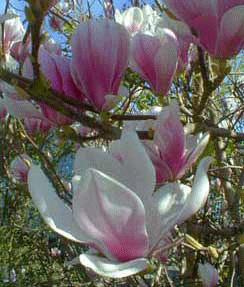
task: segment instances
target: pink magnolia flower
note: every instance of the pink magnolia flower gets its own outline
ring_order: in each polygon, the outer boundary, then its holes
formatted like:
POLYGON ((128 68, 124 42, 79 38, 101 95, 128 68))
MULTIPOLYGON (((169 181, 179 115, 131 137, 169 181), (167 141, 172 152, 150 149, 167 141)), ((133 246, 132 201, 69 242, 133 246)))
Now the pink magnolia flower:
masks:
POLYGON ((129 44, 129 34, 122 25, 108 20, 109 19, 105 19, 96 22, 91 20, 81 23, 74 32, 71 43, 73 58, 71 62, 71 72, 75 83, 82 93, 88 100, 91 105, 98 111, 110 110, 115 104, 122 77, 128 64, 129 44))
POLYGON ((10 49, 10 55, 17 61, 21 64, 23 64, 29 55, 30 53, 30 48, 31 36, 29 35, 24 43, 22 42, 24 41, 19 41, 14 43, 10 49))
POLYGON ((46 134, 54 125, 49 121, 45 119, 29 118, 24 118, 24 125, 27 133, 30 134, 34 134, 39 133, 46 134))
POLYGON ((30 168, 31 164, 31 159, 28 155, 24 154, 20 155, 22 156, 18 156, 11 162, 10 167, 10 169, 11 173, 15 179, 22 182, 27 183, 27 178, 28 172, 30 168))
POLYGON ((198 272, 199 276, 202 280, 202 283, 204 287, 215 287, 217 284, 219 280, 219 276, 217 271, 214 267, 214 266, 207 262, 203 264, 199 263, 198 266, 198 272))
POLYGON ((2 46, 3 44, 4 48, 5 56, 8 56, 10 49, 15 42, 21 41, 24 35, 24 29, 20 19, 21 18, 16 16, 14 18, 4 21, 4 35, 3 40, 4 42, 2 43, 2 27, 1 25, 0 32, 0 37, 1 41, 0 42, 0 47, 2 51, 2 46))
POLYGON ((173 32, 167 29, 162 29, 160 37, 158 36, 153 36, 145 34, 136 34, 132 40, 130 63, 132 69, 139 73, 141 77, 148 81, 154 92, 158 95, 166 95, 170 87, 176 70, 178 57, 178 44, 177 39, 173 32))
MULTIPOLYGON (((41 68, 41 70, 44 74, 47 80, 50 81, 51 87, 68 98, 71 98, 77 100, 77 103, 83 103, 84 97, 75 85, 73 81, 70 73, 69 62, 65 57, 57 55, 50 53, 45 49, 42 46, 39 50, 38 58, 41 68)), ((72 121, 71 119, 57 112, 45 104, 40 103, 40 105, 43 115, 50 121, 58 125, 70 124, 72 121)), ((29 58, 25 62, 23 68, 23 75, 31 79, 33 78, 33 71, 31 62, 29 58)))
POLYGON ((227 1, 223 0, 208 0, 204 1, 198 0, 191 0, 187 1, 183 0, 166 0, 166 2, 178 18, 186 22, 200 40, 200 42, 207 51, 212 55, 218 58, 227 58, 231 57, 240 51, 244 45, 244 0, 231 0, 227 1))
POLYGON ((143 141, 146 149, 154 165, 156 172, 157 184, 160 184, 166 181, 172 181, 181 178, 187 170, 191 167, 194 162, 203 151, 207 144, 210 136, 206 134, 198 139, 195 137, 188 138, 188 144, 191 144, 190 150, 187 148, 183 125, 180 121, 178 114, 178 106, 170 106, 168 107, 164 107, 157 121, 153 141, 143 141))
POLYGON ((211 158, 205 158, 200 163, 195 178, 191 193, 189 187, 176 183, 171 183, 162 187, 155 193, 155 170, 144 148, 134 131, 124 132, 120 140, 113 142, 111 147, 112 153, 105 152, 100 149, 92 148, 81 148, 77 153, 74 166, 73 191, 74 191, 72 209, 65 205, 63 201, 58 197, 48 179, 39 166, 32 166, 28 178, 29 189, 34 201, 46 222, 53 230, 71 240, 89 244, 96 251, 81 254, 78 259, 80 263, 101 275, 116 278, 126 277, 137 273, 147 268, 148 264, 147 258, 153 255, 159 249, 162 237, 176 224, 186 219, 199 210, 208 198, 209 184, 206 172, 211 158))

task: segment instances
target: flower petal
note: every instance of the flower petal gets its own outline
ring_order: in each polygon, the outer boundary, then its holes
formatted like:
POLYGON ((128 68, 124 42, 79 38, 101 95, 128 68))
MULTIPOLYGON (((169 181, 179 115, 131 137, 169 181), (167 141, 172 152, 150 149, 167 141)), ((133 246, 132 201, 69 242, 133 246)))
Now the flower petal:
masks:
POLYGON ((30 170, 28 176, 28 182, 29 190, 31 194, 33 200, 40 212, 43 218, 48 225, 56 232, 65 237, 69 239, 77 242, 86 241, 90 241, 90 238, 81 232, 79 227, 74 220, 72 214, 72 210, 66 205, 63 202, 56 194, 53 187, 48 179, 43 172, 39 166, 33 165, 30 170))
POLYGON ((80 175, 84 174, 85 171, 90 168, 93 168, 100 171, 125 184, 122 180, 121 169, 121 164, 116 158, 112 156, 112 154, 102 151, 104 150, 93 148, 80 148, 77 153, 75 158, 74 167, 74 174, 76 175, 80 175))
MULTIPOLYGON (((191 192, 187 198, 181 210, 175 209, 175 216, 171 216, 167 222, 166 226, 162 226, 161 233, 163 234, 167 232, 176 224, 180 224, 194 214, 203 206, 207 199, 209 191, 209 182, 207 174, 207 170, 210 163, 211 163, 212 159, 211 157, 205 157, 200 161, 194 180, 191 192)), ((184 191, 185 194, 188 191, 184 191)))
POLYGON ((170 183, 166 184, 156 191, 153 198, 154 198, 155 206, 158 211, 159 211, 161 218, 161 226, 164 227, 173 219, 175 219, 176 216, 180 211, 183 207, 191 191, 190 187, 184 186, 186 185, 181 185, 177 182, 172 182, 174 183, 170 183))
POLYGON ((210 157, 205 157, 200 161, 193 183, 191 192, 187 199, 186 203, 181 211, 179 216, 180 222, 182 222, 187 219, 194 214, 201 208, 202 208, 206 201, 208 196, 209 190, 209 182, 207 174, 207 172, 210 162, 211 164, 212 158, 210 157))
POLYGON ((142 201, 147 200, 151 196, 156 184, 155 175, 155 170, 149 157, 143 145, 140 141, 135 131, 127 131, 122 133, 120 140, 113 142, 111 146, 111 150, 114 155, 121 158, 121 172, 124 177, 122 183, 135 192, 139 196, 142 201))
POLYGON ((192 149, 187 157, 186 162, 186 164, 183 170, 179 173, 178 178, 179 178, 184 174, 186 170, 190 168, 192 165, 203 152, 207 145, 209 141, 210 135, 207 133, 203 134, 205 135, 200 135, 200 137, 196 138, 196 143, 194 148, 192 149))
POLYGON ((228 58, 239 52, 242 47, 243 49, 244 43, 244 5, 239 5, 227 11, 223 16, 221 20, 219 33, 218 34, 215 53, 216 57, 224 58, 228 58))
POLYGON ((123 263, 116 262, 112 262, 109 260, 105 258, 94 256, 95 255, 82 254, 79 258, 81 264, 87 267, 92 269, 93 271, 102 276, 106 276, 112 278, 121 278, 130 276, 138 273, 146 269, 148 265, 148 261, 144 258, 140 258, 123 263))
POLYGON ((98 249, 107 257, 121 261, 125 261, 144 256, 145 251, 148 246, 148 238, 145 226, 145 212, 144 207, 139 197, 125 186, 112 178, 94 169, 88 169, 82 177, 80 184, 79 189, 75 189, 73 200, 73 214, 82 231, 90 236, 98 249))

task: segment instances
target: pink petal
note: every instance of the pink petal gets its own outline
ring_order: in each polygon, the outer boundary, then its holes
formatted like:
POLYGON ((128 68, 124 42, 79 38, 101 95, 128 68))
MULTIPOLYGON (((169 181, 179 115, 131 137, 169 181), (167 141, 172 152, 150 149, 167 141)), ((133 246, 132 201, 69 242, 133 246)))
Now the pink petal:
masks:
POLYGON ((117 95, 120 83, 124 72, 127 67, 129 44, 129 37, 128 33, 123 26, 117 23, 111 22, 106 19, 97 22, 93 21, 84 22, 79 25, 75 31, 72 38, 72 48, 73 58, 71 62, 71 70, 74 81, 82 93, 98 111, 102 110, 105 103, 105 95, 117 95))
POLYGON ((145 213, 143 205, 140 199, 129 189, 117 181, 102 173, 93 169, 88 169, 82 177, 79 189, 75 191, 73 199, 73 211, 74 217, 79 225, 81 230, 86 234, 93 238, 97 246, 103 254, 110 258, 114 258, 119 261, 126 261, 143 256, 148 246, 148 240, 145 225, 145 213))
POLYGON ((233 8, 229 10, 225 13, 221 19, 220 27, 217 39, 215 55, 220 58, 227 58, 231 57, 240 51, 240 49, 244 47, 244 5, 240 5, 233 8))
POLYGON ((152 88, 157 94, 161 95, 165 95, 168 91, 170 87, 176 68, 178 53, 178 45, 177 40, 174 34, 169 29, 164 29, 161 34, 160 37, 156 36, 152 36, 145 34, 138 34, 132 39, 131 58, 131 65, 134 70, 140 74, 143 78, 149 82, 152 88))

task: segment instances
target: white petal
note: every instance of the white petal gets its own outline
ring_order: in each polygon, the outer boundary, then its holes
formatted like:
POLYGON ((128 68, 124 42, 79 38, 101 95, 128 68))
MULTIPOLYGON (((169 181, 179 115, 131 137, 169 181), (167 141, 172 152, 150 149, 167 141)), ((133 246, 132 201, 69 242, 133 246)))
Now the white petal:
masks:
POLYGON ((89 238, 83 234, 81 232, 79 227, 74 220, 72 215, 72 211, 56 194, 52 185, 39 166, 33 165, 29 172, 28 178, 28 182, 29 190, 31 194, 33 200, 40 212, 45 221, 54 231, 67 238, 71 240, 79 242, 83 241, 87 241, 89 238))
POLYGON ((125 183, 121 180, 123 177, 121 174, 121 163, 115 158, 110 154, 101 150, 102 149, 90 148, 80 148, 77 153, 76 156, 74 164, 74 174, 77 175, 83 175, 86 170, 90 168, 93 168, 102 172, 108 175, 124 184, 125 183))
POLYGON ((124 176, 124 180, 121 182, 124 184, 137 194, 143 201, 148 199, 148 197, 151 197, 153 191, 156 183, 155 170, 149 157, 143 145, 140 141, 135 131, 127 131, 122 133, 120 140, 112 143, 111 150, 114 155, 121 155, 121 171, 124 176))
POLYGON ((81 254, 79 258, 80 259, 80 263, 86 267, 91 268, 93 271, 102 276, 105 276, 113 278, 121 278, 130 276, 138 273, 146 269, 148 265, 148 261, 144 258, 140 258, 122 263, 116 262, 111 261, 105 258, 92 255, 85 254, 81 254))
POLYGON ((179 216, 180 222, 182 222, 187 219, 194 214, 200 209, 202 208, 206 201, 208 196, 209 190, 209 182, 207 174, 207 172, 210 162, 211 164, 212 158, 210 157, 205 157, 200 161, 193 183, 192 190, 188 198, 184 207, 181 211, 179 216))
POLYGON ((198 211, 203 206, 207 199, 209 191, 209 182, 207 174, 207 170, 210 163, 211 163, 212 159, 211 157, 205 157, 200 161, 194 180, 191 192, 187 198, 181 210, 175 210, 174 217, 172 213, 171 219, 167 220, 166 226, 162 226, 161 233, 163 234, 167 232, 176 224, 180 224, 198 211))
POLYGON ((205 134, 195 137, 196 139, 195 147, 193 148, 188 156, 186 167, 185 169, 189 168, 193 163, 202 153, 206 147, 209 141, 210 136, 209 133, 205 133, 205 134))
POLYGON ((156 191, 153 198, 154 198, 155 205, 159 212, 161 217, 161 226, 164 228, 170 221, 175 219, 177 214, 178 214, 183 207, 191 191, 191 188, 184 185, 180 185, 179 183, 175 182, 174 183, 170 183, 166 184, 156 191))

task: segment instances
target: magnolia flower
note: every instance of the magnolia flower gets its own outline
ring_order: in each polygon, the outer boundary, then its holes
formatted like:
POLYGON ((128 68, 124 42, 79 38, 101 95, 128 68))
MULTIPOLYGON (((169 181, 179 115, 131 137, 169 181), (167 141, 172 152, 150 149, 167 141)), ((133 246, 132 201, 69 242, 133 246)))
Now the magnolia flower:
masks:
POLYGON ((129 7, 131 8, 127 9, 122 15, 118 9, 116 9, 115 14, 115 21, 125 26, 129 33, 135 33, 139 31, 143 23, 143 14, 142 9, 141 9, 138 7, 129 7))
POLYGON ((8 113, 20 119, 27 118, 25 117, 42 119, 44 118, 42 113, 39 107, 35 105, 31 102, 25 99, 25 98, 29 96, 23 92, 21 95, 17 93, 16 89, 12 86, 3 81, 0 81, 0 89, 3 95, 3 99, 1 101, 2 105, 5 106, 6 109, 8 113))
POLYGON ((227 58, 231 57, 240 51, 240 50, 244 45, 244 4, 243 0, 231 0, 227 1, 223 0, 208 0, 204 1, 198 0, 191 0, 187 1, 183 0, 166 0, 166 2, 175 14, 179 18, 187 23, 199 39, 202 45, 209 53, 218 58, 227 58))
POLYGON ((198 273, 200 278, 201 278, 203 286, 206 287, 214 287, 217 285, 219 278, 218 272, 217 271, 214 267, 214 266, 207 262, 203 264, 199 263, 198 266, 198 273))
POLYGON ((2 52, 2 45, 4 46, 4 50, 5 56, 8 56, 10 49, 15 42, 21 41, 24 35, 24 29, 20 19, 21 18, 17 16, 15 17, 4 21, 4 37, 2 37, 2 31, 2 26, 0 26, 0 40, 1 38, 0 44, 0 48, 2 52), (2 44, 2 38, 4 42, 2 44))
POLYGON ((11 162, 10 167, 10 171, 14 178, 19 181, 26 183, 27 183, 27 178, 28 172, 30 168, 31 164, 31 159, 28 155, 24 154, 20 155, 22 156, 18 156, 11 162))
POLYGON ((23 64, 29 55, 30 53, 30 48, 31 36, 29 35, 25 41, 26 42, 21 41, 15 42, 10 49, 10 55, 17 61, 22 65, 24 65, 23 64))
MULTIPOLYGON (((42 47, 39 49, 38 60, 40 64, 41 70, 44 74, 47 80, 50 81, 51 87, 55 90, 68 98, 71 98, 77 100, 77 103, 83 103, 84 97, 75 85, 73 81, 70 73, 69 62, 65 57, 50 53, 42 47)), ((57 125, 71 124, 72 120, 71 119, 57 112, 45 104, 40 103, 41 110, 46 119, 57 125)), ((29 57, 25 62, 23 68, 23 75, 31 79, 33 78, 33 73, 32 64, 29 57)))
POLYGON ((101 275, 116 278, 126 277, 137 273, 147 268, 148 264, 147 258, 154 255, 158 251, 162 237, 176 224, 185 220, 200 209, 207 199, 209 188, 208 178, 206 172, 211 158, 205 158, 200 163, 195 178, 191 193, 189 187, 175 183, 168 184, 158 190, 154 194, 155 182, 155 171, 149 157, 134 131, 124 132, 120 140, 113 142, 111 149, 112 153, 104 152, 100 149, 90 148, 81 148, 77 153, 74 166, 73 193, 73 200, 72 209, 65 205, 63 201, 58 197, 48 179, 39 166, 33 166, 30 171, 28 179, 29 189, 33 199, 45 221, 53 230, 71 240, 88 244, 93 248, 91 252, 81 254, 78 259, 80 263, 101 275))
POLYGON ((163 95, 167 94, 172 82, 176 69, 177 65, 178 53, 178 45, 177 38, 171 30, 167 29, 161 29, 161 34, 157 36, 153 36, 146 34, 137 33, 133 39, 132 39, 130 63, 132 69, 139 73, 141 77, 148 81, 154 92, 158 95, 163 95))
POLYGON ((45 119, 29 118, 24 118, 24 126, 26 130, 27 133, 30 134, 42 133, 43 134, 47 133, 54 125, 49 121, 45 119))
POLYGON ((209 139, 208 133, 198 138, 192 136, 186 139, 183 126, 179 119, 177 106, 173 105, 173 106, 164 107, 159 115, 154 133, 153 141, 143 141, 146 149, 155 167, 156 171, 157 184, 160 184, 166 181, 180 179, 184 174, 192 165, 205 148, 209 139), (186 144, 190 145, 189 149, 186 144))
POLYGON ((124 71, 127 67, 129 50, 129 34, 122 25, 108 20, 109 19, 104 19, 98 22, 90 20, 79 25, 72 36, 72 43, 71 43, 73 58, 71 62, 71 72, 75 83, 82 93, 88 100, 91 105, 98 111, 110 110, 116 103, 118 91, 124 71))
POLYGON ((145 5, 142 9, 138 7, 131 7, 123 12, 122 15, 118 9, 115 10, 115 21, 119 23, 125 27, 128 31, 129 33, 134 34, 140 31, 144 31, 148 30, 153 31, 155 27, 157 16, 156 17, 156 12, 152 9, 150 5, 145 5))

